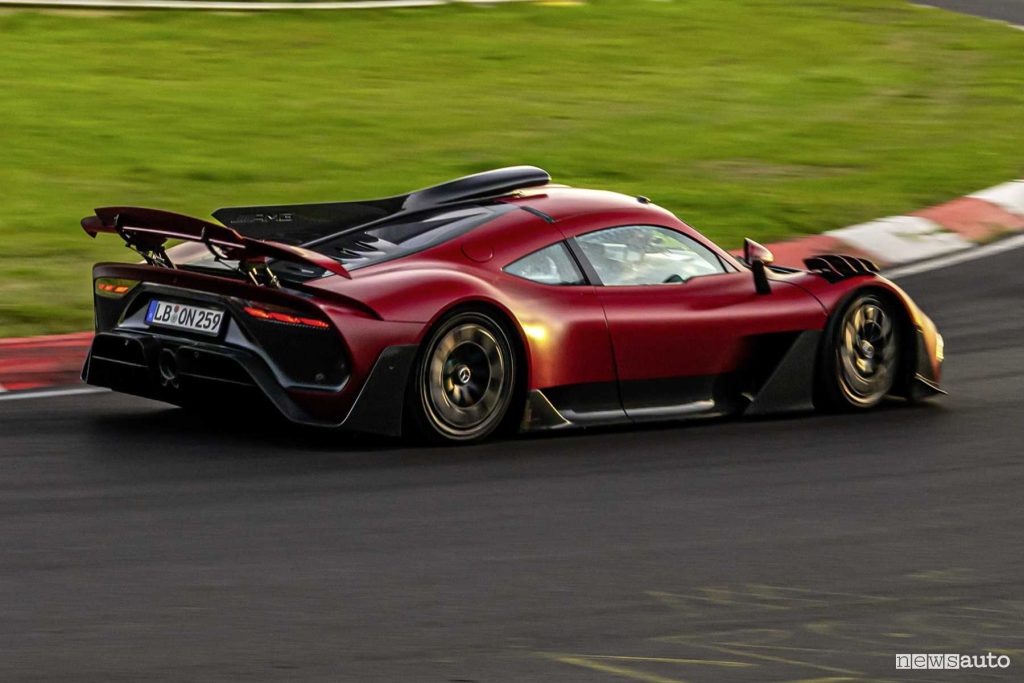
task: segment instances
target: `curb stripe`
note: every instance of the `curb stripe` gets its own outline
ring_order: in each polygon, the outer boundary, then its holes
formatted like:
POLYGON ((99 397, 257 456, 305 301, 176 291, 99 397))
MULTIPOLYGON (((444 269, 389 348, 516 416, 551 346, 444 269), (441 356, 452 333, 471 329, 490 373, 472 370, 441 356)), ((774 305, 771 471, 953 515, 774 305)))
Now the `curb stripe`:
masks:
POLYGON ((93 333, 75 333, 64 335, 49 335, 21 338, 0 339, 0 388, 9 392, 61 385, 74 385, 80 381, 80 373, 93 337, 93 333))
POLYGON ((1013 250, 1024 246, 1024 233, 992 244, 971 248, 963 252, 946 256, 885 271, 883 275, 891 279, 895 279, 939 269, 1013 250))
POLYGON ((913 216, 895 216, 824 233, 867 253, 877 260, 888 264, 903 263, 970 248, 971 243, 955 233, 945 231, 939 224, 925 218, 913 216))
MULTIPOLYGON (((882 267, 894 267, 975 249, 976 243, 1024 231, 1024 180, 1015 180, 903 216, 894 216, 791 240, 771 243, 765 245, 775 254, 778 265, 802 268, 804 257, 822 253, 838 253, 868 257, 882 267)), ((730 250, 735 255, 741 250, 730 250)))
POLYGON ((932 220, 947 229, 956 232, 966 239, 975 242, 986 242, 1003 234, 1024 229, 1024 217, 1009 212, 997 205, 976 197, 966 196, 943 204, 918 211, 911 214, 932 220))
MULTIPOLYGON (((802 267, 802 259, 817 253, 848 253, 866 256, 891 269, 886 271, 888 277, 899 277, 936 269, 1024 246, 1024 234, 984 246, 976 246, 972 240, 983 240, 1009 232, 1024 232, 1024 180, 1015 180, 906 216, 895 216, 792 240, 766 245, 775 251, 779 265, 802 267)), ((92 339, 91 331, 71 334, 0 339, 0 400, 91 393, 102 390, 79 386, 59 392, 36 391, 45 386, 74 385, 92 339)), ((495 0, 502 2, 514 2, 522 0, 495 0)))
POLYGON ((968 196, 992 203, 1015 215, 1024 216, 1024 180, 1016 180, 986 189, 968 196))

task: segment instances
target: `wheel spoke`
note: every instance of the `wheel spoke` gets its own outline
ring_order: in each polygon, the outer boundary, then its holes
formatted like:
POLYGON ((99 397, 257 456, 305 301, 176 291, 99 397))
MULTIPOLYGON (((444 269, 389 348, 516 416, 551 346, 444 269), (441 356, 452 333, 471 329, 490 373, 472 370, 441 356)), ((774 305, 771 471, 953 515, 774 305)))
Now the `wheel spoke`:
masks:
POLYGON ((864 298, 847 310, 841 322, 841 333, 838 346, 838 370, 840 386, 847 397, 854 403, 867 406, 875 403, 892 388, 896 358, 896 343, 894 325, 886 310, 877 300, 870 296, 864 298))
POLYGON ((445 431, 460 435, 473 432, 486 422, 505 400, 506 366, 504 349, 490 329, 475 323, 467 323, 453 327, 434 343, 432 352, 426 364, 423 391, 429 416, 445 431))
POLYGON ((890 318, 887 316, 883 316, 881 320, 880 331, 881 339, 890 339, 892 332, 892 324, 890 318))

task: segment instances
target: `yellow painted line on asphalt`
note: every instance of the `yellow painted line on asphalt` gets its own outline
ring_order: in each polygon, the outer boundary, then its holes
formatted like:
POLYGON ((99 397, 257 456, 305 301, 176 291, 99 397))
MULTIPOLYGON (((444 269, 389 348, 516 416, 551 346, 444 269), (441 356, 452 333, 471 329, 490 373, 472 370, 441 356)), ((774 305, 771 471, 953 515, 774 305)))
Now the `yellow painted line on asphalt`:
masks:
POLYGON ((845 674, 853 676, 859 676, 863 674, 857 671, 797 660, 780 657, 743 650, 737 650, 729 647, 725 647, 718 645, 710 645, 699 643, 690 643, 691 646, 709 648, 719 652, 735 656, 752 658, 767 661, 814 669, 834 673, 845 674))
POLYGON ((752 663, 733 660, 683 658, 645 656, 580 654, 540 652, 539 655, 567 665, 574 666, 647 683, 686 683, 685 679, 673 678, 625 666, 624 663, 634 663, 665 664, 737 669, 743 669, 759 666, 752 663))
POLYGON ((561 663, 588 669, 646 683, 688 683, 682 679, 672 678, 619 666, 611 665, 581 657, 563 656, 554 656, 555 660, 561 663))
POLYGON ((720 660, 662 657, 631 656, 623 655, 568 654, 570 655, 556 655, 560 657, 565 656, 592 659, 606 659, 611 660, 678 664, 710 666, 728 668, 749 668, 757 665, 751 663, 732 660, 720 660))
POLYGON ((846 652, 842 650, 828 649, 816 647, 803 647, 775 645, 747 644, 735 642, 723 642, 727 645, 732 645, 745 648, 752 648, 789 651, 794 652, 807 652, 833 654, 837 654, 846 652))
POLYGON ((768 589, 788 593, 798 593, 832 597, 840 597, 853 598, 867 602, 887 602, 897 599, 891 597, 867 594, 833 591, 793 587, 778 586, 763 584, 750 584, 751 587, 756 588, 768 589))
POLYGON ((653 639, 658 641, 688 643, 692 641, 704 641, 700 644, 705 645, 710 642, 747 647, 758 646, 765 642, 780 642, 787 639, 792 635, 789 630, 761 628, 735 630, 671 634, 653 639), (735 640, 740 637, 748 640, 735 640), (749 640, 756 637, 758 640, 749 640))
POLYGON ((736 594, 733 590, 703 588, 704 595, 685 594, 655 591, 647 591, 648 595, 657 599, 672 607, 681 608, 685 610, 692 610, 692 606, 686 605, 687 600, 718 605, 754 608, 768 610, 787 610, 791 607, 780 605, 736 599, 728 596, 736 594))

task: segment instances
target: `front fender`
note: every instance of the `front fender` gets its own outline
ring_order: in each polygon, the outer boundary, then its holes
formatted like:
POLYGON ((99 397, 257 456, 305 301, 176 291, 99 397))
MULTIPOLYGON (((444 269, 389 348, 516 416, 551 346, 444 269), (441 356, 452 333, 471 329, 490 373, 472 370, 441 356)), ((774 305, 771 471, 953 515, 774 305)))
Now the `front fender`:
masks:
POLYGON ((944 348, 943 340, 934 323, 902 288, 887 278, 876 274, 867 274, 832 282, 824 277, 810 273, 789 281, 803 288, 818 299, 831 315, 842 309, 850 298, 865 290, 876 290, 887 294, 905 313, 912 327, 914 336, 913 343, 908 345, 908 350, 912 355, 911 367, 913 371, 901 393, 911 398, 917 398, 932 393, 944 393, 940 387, 944 348))

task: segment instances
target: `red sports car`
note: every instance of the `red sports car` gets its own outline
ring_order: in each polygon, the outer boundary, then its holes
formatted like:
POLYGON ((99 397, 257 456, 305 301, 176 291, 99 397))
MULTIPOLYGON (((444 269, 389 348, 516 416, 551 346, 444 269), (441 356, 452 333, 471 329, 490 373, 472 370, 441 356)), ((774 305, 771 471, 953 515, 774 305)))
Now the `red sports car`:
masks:
POLYGON ((869 409, 891 394, 913 400, 939 392, 942 340, 932 323, 905 294, 865 259, 827 255, 806 260, 807 271, 776 267, 768 251, 750 240, 740 261, 646 198, 553 185, 547 172, 527 165, 480 173, 404 195, 365 201, 220 209, 213 214, 220 224, 162 211, 130 207, 101 208, 81 223, 87 233, 116 232, 146 263, 100 263, 94 269, 96 335, 82 375, 86 382, 185 406, 267 401, 290 421, 395 436, 410 433, 442 441, 470 442, 504 429, 528 431, 736 414, 760 414, 811 409, 869 409))

